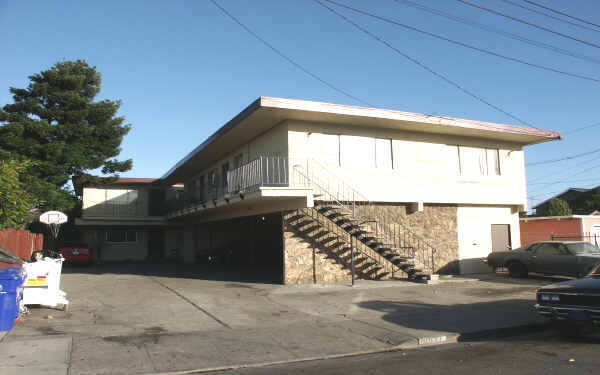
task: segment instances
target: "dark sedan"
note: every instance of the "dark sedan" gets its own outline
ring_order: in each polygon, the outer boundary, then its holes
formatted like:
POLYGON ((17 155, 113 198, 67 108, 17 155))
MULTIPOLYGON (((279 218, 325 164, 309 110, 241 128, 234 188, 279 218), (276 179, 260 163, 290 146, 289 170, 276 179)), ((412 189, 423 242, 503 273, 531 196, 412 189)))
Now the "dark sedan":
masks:
POLYGON ((537 303, 535 307, 538 313, 549 318, 553 321, 558 324, 558 327, 564 335, 575 335, 579 333, 587 326, 596 326, 600 325, 600 266, 595 268, 589 276, 584 278, 553 284, 543 287, 538 290, 536 295, 537 303))
POLYGON ((490 253, 487 258, 488 265, 497 268, 503 267, 507 268, 511 276, 516 277, 526 277, 529 272, 574 277, 582 277, 587 275, 596 265, 600 264, 600 248, 583 241, 548 241, 532 243, 511 251, 495 252, 490 253))

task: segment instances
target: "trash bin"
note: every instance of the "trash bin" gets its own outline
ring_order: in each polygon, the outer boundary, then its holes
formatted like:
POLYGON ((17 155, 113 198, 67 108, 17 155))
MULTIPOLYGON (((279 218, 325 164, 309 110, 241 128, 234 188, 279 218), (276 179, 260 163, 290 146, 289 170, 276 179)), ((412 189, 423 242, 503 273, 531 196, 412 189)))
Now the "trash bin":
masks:
POLYGON ((10 267, 6 269, 10 270, 8 272, 12 273, 19 277, 19 281, 16 293, 17 301, 17 306, 16 319, 18 316, 19 312, 24 310, 23 299, 23 290, 25 282, 27 278, 26 270, 21 266, 17 266, 15 267, 10 267))
POLYGON ((25 271, 27 276, 24 286, 23 295, 23 305, 41 305, 51 307, 61 307, 66 310, 69 303, 66 297, 66 293, 60 290, 60 282, 63 259, 62 257, 56 258, 44 257, 34 262, 29 262, 24 264, 25 271))
POLYGON ((19 295, 21 291, 24 279, 18 272, 11 268, 0 269, 0 331, 10 331, 14 326, 14 322, 19 312, 19 295))

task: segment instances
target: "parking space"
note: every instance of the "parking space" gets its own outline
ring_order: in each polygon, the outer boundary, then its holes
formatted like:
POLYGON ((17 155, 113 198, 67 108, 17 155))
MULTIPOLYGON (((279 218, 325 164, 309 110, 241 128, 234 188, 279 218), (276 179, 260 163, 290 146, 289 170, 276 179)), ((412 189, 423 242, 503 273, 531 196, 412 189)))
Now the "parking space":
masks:
POLYGON ((71 374, 116 374, 157 372, 254 362, 262 362, 368 350, 380 350, 394 346, 455 340, 466 333, 499 328, 544 323, 533 311, 535 289, 554 280, 540 278, 512 279, 502 274, 444 279, 439 285, 427 285, 401 281, 359 281, 354 288, 347 284, 329 285, 285 285, 258 281, 244 274, 244 269, 195 264, 146 264, 128 263, 79 268, 67 267, 64 271, 61 288, 67 292, 71 304, 68 312, 34 307, 3 341, 8 342, 54 337, 73 337, 71 374), (107 354, 113 361, 107 364, 107 354))

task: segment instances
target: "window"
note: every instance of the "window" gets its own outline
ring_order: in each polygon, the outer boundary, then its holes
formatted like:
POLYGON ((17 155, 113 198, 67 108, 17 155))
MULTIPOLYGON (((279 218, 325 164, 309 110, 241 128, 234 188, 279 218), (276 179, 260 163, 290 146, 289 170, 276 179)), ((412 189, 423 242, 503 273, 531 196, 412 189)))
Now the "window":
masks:
POLYGON ((205 175, 201 175, 197 181, 197 197, 200 201, 204 201, 205 197, 204 198, 205 192, 205 175))
POLYGON ((340 136, 336 135, 316 133, 308 133, 308 140, 315 155, 316 159, 328 166, 335 167, 340 167, 340 136))
POLYGON ((238 154, 238 155, 234 157, 233 162, 233 168, 236 169, 242 166, 243 154, 238 154))
POLYGON ((137 232, 130 230, 108 230, 106 233, 106 241, 109 242, 118 243, 137 242, 137 232))
POLYGON ((559 246, 559 244, 551 243, 544 243, 539 246, 535 249, 536 254, 543 255, 564 255, 559 246))
POLYGON ((472 147, 458 146, 460 169, 460 174, 464 176, 487 176, 500 175, 499 154, 499 149, 491 149, 472 147))
POLYGON ((212 170, 209 174, 209 182, 208 180, 209 190, 213 191, 212 190, 216 187, 217 183, 217 175, 216 170, 212 170))
POLYGON ((375 167, 375 139, 370 137, 340 135, 340 165, 344 167, 359 168, 371 168, 375 167))
POLYGON ((110 189, 105 190, 105 203, 116 205, 130 205, 135 204, 138 197, 138 190, 110 189))
POLYGON ((227 162, 222 165, 222 176, 221 174, 222 181, 222 185, 225 189, 227 186, 227 177, 229 169, 229 163, 227 162))
POLYGON ((375 139, 375 162, 377 168, 386 169, 392 169, 392 143, 391 139, 375 139))

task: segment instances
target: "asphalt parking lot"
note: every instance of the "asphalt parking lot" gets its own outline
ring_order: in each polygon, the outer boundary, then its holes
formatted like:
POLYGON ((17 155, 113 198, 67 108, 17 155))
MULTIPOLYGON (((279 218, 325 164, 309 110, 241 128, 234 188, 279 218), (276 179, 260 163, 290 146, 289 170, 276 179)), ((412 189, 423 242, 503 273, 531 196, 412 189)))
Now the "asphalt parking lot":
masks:
POLYGON ((436 285, 418 284, 406 281, 360 281, 354 288, 347 285, 313 285, 291 286, 269 283, 270 275, 257 270, 217 268, 205 265, 149 264, 130 263, 64 269, 61 287, 68 295, 70 306, 67 312, 36 307, 3 339, 2 344, 30 340, 71 338, 67 366, 71 374, 118 374, 149 373, 225 367, 254 363, 264 363, 387 350, 397 347, 413 347, 450 342, 518 327, 540 326, 546 322, 533 311, 537 287, 563 279, 536 277, 516 280, 504 275, 483 275, 467 278, 449 278, 436 285))

